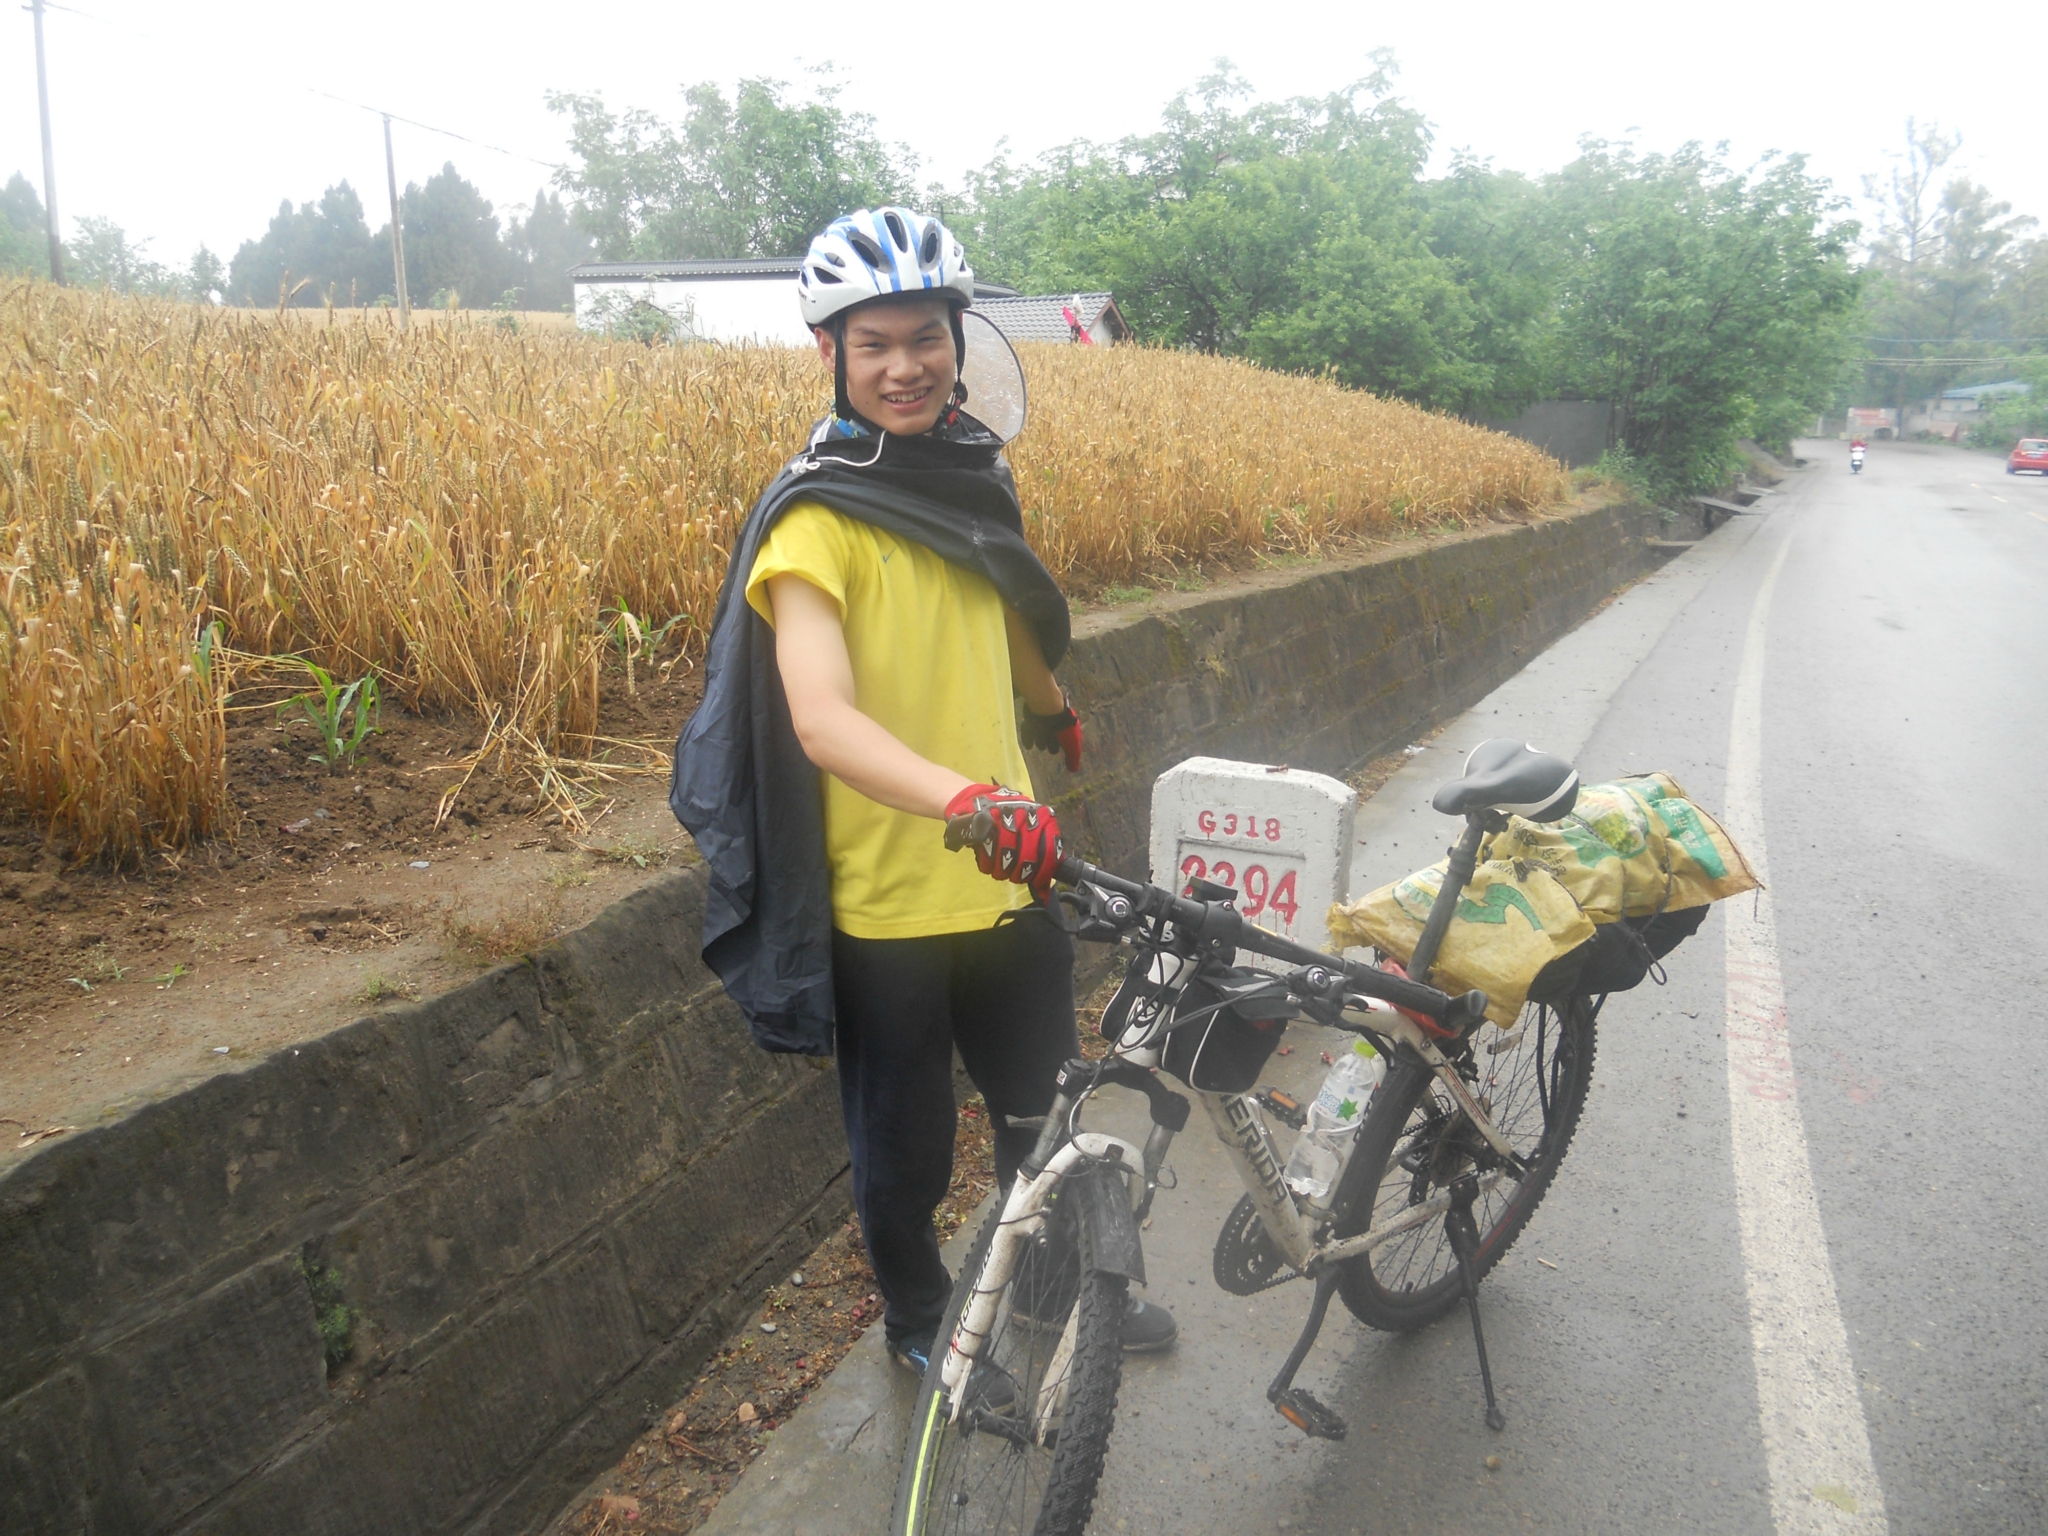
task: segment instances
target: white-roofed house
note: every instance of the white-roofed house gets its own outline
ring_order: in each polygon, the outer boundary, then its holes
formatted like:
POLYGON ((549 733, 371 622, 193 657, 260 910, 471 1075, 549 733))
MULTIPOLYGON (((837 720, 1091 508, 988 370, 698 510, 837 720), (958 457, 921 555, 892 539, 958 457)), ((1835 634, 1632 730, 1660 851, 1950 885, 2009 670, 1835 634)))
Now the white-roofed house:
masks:
MULTIPOLYGON (((677 339, 808 347, 814 340, 800 317, 796 289, 799 257, 659 261, 593 262, 570 269, 578 328, 602 331, 644 305, 667 317, 677 339)), ((1014 298, 1014 289, 976 283, 977 305, 1014 298)))

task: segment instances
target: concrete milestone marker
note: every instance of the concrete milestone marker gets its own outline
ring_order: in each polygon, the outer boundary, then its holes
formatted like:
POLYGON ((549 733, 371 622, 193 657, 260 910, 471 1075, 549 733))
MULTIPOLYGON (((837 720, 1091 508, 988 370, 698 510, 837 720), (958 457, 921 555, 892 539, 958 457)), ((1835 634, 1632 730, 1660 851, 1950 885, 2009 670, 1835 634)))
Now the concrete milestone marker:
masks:
POLYGON ((1315 949, 1327 944, 1326 912, 1331 903, 1347 897, 1357 793, 1341 781, 1313 772, 1197 756, 1170 769, 1155 782, 1152 805, 1151 872, 1153 882, 1179 891, 1190 878, 1203 878, 1239 891, 1238 910, 1253 922, 1315 949))

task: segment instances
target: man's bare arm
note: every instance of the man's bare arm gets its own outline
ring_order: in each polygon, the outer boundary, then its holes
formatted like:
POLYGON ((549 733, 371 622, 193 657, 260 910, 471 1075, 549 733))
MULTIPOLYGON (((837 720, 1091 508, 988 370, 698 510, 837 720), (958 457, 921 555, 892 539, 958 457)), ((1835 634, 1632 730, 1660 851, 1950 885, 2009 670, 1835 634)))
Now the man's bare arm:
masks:
POLYGON ((840 612, 828 595, 798 575, 771 576, 767 584, 774 621, 777 661, 798 739, 810 761, 871 800, 911 814, 942 820, 946 805, 973 780, 921 757, 856 707, 853 675, 840 612))
POLYGON ((1013 609, 1005 606, 1005 617, 1013 684, 1032 713, 1043 715, 1059 714, 1065 707, 1065 695, 1044 657, 1036 636, 1026 621, 1013 609))

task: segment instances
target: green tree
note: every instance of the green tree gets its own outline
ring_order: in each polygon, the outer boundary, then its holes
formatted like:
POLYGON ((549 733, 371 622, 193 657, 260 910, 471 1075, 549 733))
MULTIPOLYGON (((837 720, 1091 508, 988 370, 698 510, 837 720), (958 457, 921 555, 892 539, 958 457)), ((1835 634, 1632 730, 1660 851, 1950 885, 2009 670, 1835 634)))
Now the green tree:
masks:
POLYGON ((1578 161, 1544 182, 1558 246, 1558 384, 1563 392, 1616 403, 1626 411, 1626 442, 1660 492, 1674 494, 1716 482, 1732 467, 1738 438, 1752 432, 1775 438, 1830 393, 1850 347, 1846 332, 1860 284, 1848 261, 1858 226, 1832 217, 1840 207, 1824 183, 1806 173, 1802 157, 1770 157, 1751 175, 1731 170, 1720 157, 1691 144, 1671 156, 1637 155, 1630 146, 1588 140, 1578 161))
POLYGON ((1344 382, 1459 410, 1488 401, 1497 393, 1496 369, 1472 342, 1482 312, 1433 241, 1432 211, 1418 186, 1430 139, 1422 118, 1392 94, 1392 59, 1380 54, 1373 75, 1332 96, 1242 105, 1250 90, 1227 63, 1167 105, 1160 132, 1108 146, 1073 144, 1020 171, 1001 159, 968 184, 964 213, 978 254, 994 279, 1044 291, 1105 286, 1147 339, 1240 354, 1277 368, 1331 373, 1344 382))
POLYGON ((192 258, 183 279, 186 295, 196 303, 211 303, 224 301, 229 285, 228 269, 218 256, 202 243, 192 258))
POLYGON ((44 206, 33 185, 17 171, 0 191, 0 273, 29 275, 47 278, 49 274, 49 252, 44 206))
POLYGON ((687 87, 683 120, 674 125, 642 110, 615 114, 598 95, 550 93, 547 105, 571 118, 571 164, 557 174, 557 184, 575 198, 578 219, 605 259, 778 256, 802 253, 812 235, 843 211, 910 198, 917 163, 906 147, 882 144, 871 117, 839 106, 839 87, 822 70, 810 100, 792 99, 787 83, 763 78, 743 80, 730 101, 710 82, 687 87))
POLYGON ((2035 224, 1968 178, 1946 174, 1961 139, 1907 119, 1906 144, 1886 179, 1865 178, 1865 192, 1877 206, 1863 319, 1875 359, 1862 371, 1861 401, 1902 408, 1963 381, 2005 377, 2011 370, 1993 359, 2014 349, 2010 338, 2048 329, 2032 317, 2048 289, 2035 268, 2035 244, 2022 238, 2035 224), (1982 367, 1962 360, 1985 357, 1982 367))
MULTIPOLYGON (((449 163, 423 184, 408 184, 400 200, 408 291, 414 303, 428 303, 435 294, 451 295, 470 307, 489 307, 508 288, 518 286, 522 274, 518 264, 504 246, 493 205, 449 163)), ((377 237, 388 249, 389 225, 377 237)))
POLYGON ((65 248, 67 278, 77 286, 106 288, 119 293, 174 297, 182 293, 179 277, 144 254, 149 241, 131 241, 122 227, 107 217, 87 216, 78 220, 78 234, 65 248))
POLYGON ((262 238, 242 243, 229 265, 226 287, 231 302, 259 307, 275 306, 290 277, 290 286, 299 289, 291 302, 300 306, 319 306, 331 288, 338 304, 363 304, 392 287, 388 243, 380 246, 369 231, 360 198, 346 180, 327 188, 317 203, 305 203, 295 211, 288 199, 282 202, 262 238))
POLYGON ((565 310, 573 303, 573 288, 568 275, 571 268, 594 259, 597 247, 591 236, 583 229, 560 196, 542 190, 536 193, 530 214, 523 220, 514 220, 508 230, 506 245, 521 275, 522 307, 535 310, 565 310))
POLYGON ((1520 174, 1496 172, 1468 155, 1457 155, 1446 176, 1421 187, 1429 213, 1430 243, 1463 289, 1474 315, 1464 349, 1483 370, 1489 386, 1467 406, 1477 414, 1509 416, 1550 389, 1557 374, 1557 248, 1547 221, 1547 202, 1542 187, 1520 174))

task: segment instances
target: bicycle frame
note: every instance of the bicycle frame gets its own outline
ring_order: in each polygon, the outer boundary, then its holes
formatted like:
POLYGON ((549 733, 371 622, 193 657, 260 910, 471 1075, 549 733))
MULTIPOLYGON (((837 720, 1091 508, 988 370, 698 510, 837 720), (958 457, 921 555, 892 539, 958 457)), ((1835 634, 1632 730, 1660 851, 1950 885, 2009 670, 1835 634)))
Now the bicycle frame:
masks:
MULTIPOLYGON (((942 1379, 953 1399, 952 1418, 957 1420, 965 1395, 958 1390, 993 1331, 1002 1293, 1014 1273, 1021 1246, 1043 1229, 1046 1203, 1076 1164, 1108 1161, 1129 1175, 1143 1173, 1129 1193, 1136 1208, 1155 1187, 1174 1133, 1157 1128, 1143 1148, 1121 1137, 1085 1130, 1058 1146, 1044 1170, 1031 1179, 1018 1178, 1007 1196, 994 1240, 942 1365, 942 1379)), ((1266 1232, 1289 1265, 1305 1277, 1373 1250, 1442 1216, 1452 1205, 1448 1194, 1435 1196, 1367 1232, 1345 1239, 1316 1242, 1314 1214, 1303 1211, 1283 1182, 1282 1163, 1258 1106, 1246 1094, 1193 1091, 1236 1169, 1266 1232)), ((1507 1144, 1457 1074, 1411 1022, 1396 1015, 1392 1023, 1376 1022, 1376 1029, 1407 1044, 1425 1046, 1480 1133, 1511 1157, 1507 1144)), ((1116 1049, 1111 1058, 1147 1070, 1155 1064, 1157 1048, 1116 1049)), ((1047 1122, 1064 1123, 1074 1107, 1063 1095, 1055 1101, 1047 1122)), ((1056 1415, 1060 1404, 1053 1400, 1036 1406, 1037 1427, 1056 1415)), ((1479 1181, 1478 1189, 1490 1192, 1507 1176, 1498 1170, 1479 1181)))

